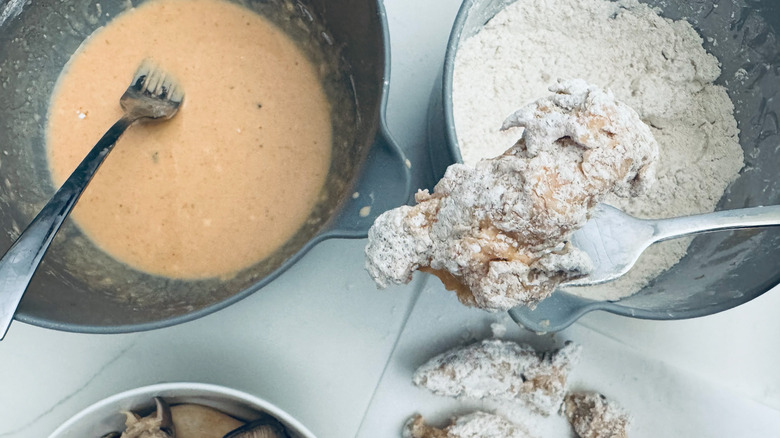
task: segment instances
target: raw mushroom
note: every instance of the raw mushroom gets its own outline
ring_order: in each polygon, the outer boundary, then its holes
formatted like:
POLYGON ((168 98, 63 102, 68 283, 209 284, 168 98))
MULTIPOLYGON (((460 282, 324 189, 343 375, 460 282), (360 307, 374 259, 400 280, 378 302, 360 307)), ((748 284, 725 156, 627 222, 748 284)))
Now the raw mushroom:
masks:
POLYGON ((216 409, 203 405, 187 403, 175 405, 171 407, 172 416, 176 431, 176 435, 172 438, 220 438, 231 431, 243 425, 245 423, 216 409))
POLYGON ((269 416, 264 417, 246 424, 232 431, 224 436, 223 438, 291 438, 286 432, 286 429, 280 422, 269 416))
POLYGON ((170 407, 161 397, 155 397, 156 409, 155 414, 144 417, 129 411, 122 412, 126 415, 126 430, 122 433, 116 431, 105 434, 100 438, 253 438, 290 438, 284 426, 273 417, 266 415, 258 419, 245 424, 239 420, 211 407, 195 404, 181 404, 170 407))
POLYGON ((154 415, 150 415, 146 417, 142 417, 130 411, 124 411, 126 418, 125 424, 126 428, 125 433, 111 432, 101 438, 176 438, 176 434, 174 424, 172 420, 170 407, 161 397, 155 397, 156 411, 154 415))

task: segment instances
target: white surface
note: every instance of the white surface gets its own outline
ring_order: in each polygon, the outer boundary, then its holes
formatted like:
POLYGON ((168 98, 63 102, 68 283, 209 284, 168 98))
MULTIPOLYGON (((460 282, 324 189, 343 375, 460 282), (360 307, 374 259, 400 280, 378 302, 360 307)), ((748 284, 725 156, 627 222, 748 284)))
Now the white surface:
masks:
POLYGON ((162 382, 189 381, 224 385, 262 397, 294 416, 319 437, 349 437, 354 435, 406 314, 413 287, 395 291, 377 291, 369 277, 363 274, 362 240, 323 243, 271 286, 224 310, 192 322, 149 332, 119 335, 88 335, 57 332, 15 323, 0 346, 0 437, 26 438, 47 436, 62 422, 85 407, 112 394, 140 386, 162 382))
MULTIPOLYGON (((398 437, 397 421, 414 411, 449 415, 439 402, 416 392, 412 401, 404 375, 423 358, 448 347, 452 342, 486 333, 482 312, 456 307, 453 296, 432 285, 433 292, 422 295, 426 306, 414 309, 417 317, 429 325, 412 324, 404 332, 395 354, 392 350, 421 286, 419 277, 411 286, 378 292, 362 269, 362 241, 334 241, 321 244, 272 285, 236 305, 193 322, 150 332, 111 336, 62 333, 15 323, 0 346, 0 438, 37 438, 49 435, 59 424, 88 405, 117 392, 157 382, 193 381, 226 385, 262 397, 296 417, 320 438, 354 438, 371 403, 359 437, 398 437), (389 365, 376 396, 372 397, 389 358, 389 365), (386 422, 377 421, 377 415, 388 417, 386 422), (411 351, 407 343, 420 347, 411 351), (458 330, 442 332, 456 325, 458 330)), ((641 321, 594 313, 560 336, 581 340, 591 358, 579 373, 595 377, 587 383, 631 407, 642 425, 668 411, 677 425, 692 414, 691 424, 665 436, 777 436, 780 404, 780 317, 780 290, 775 290, 737 309, 702 319, 674 322, 641 321), (659 410, 682 394, 686 404, 676 411, 659 410), (733 427, 755 423, 753 432, 737 433, 733 427), (603 373, 607 370, 622 370, 616 380, 603 373)), ((393 62, 388 121, 395 139, 408 150, 413 168, 424 140, 428 96, 442 59, 449 29, 459 6, 458 0, 387 0, 386 5, 390 26, 393 62)))
MULTIPOLYGON (((564 418, 558 415, 543 418, 520 407, 481 401, 456 400, 435 395, 410 383, 413 371, 433 355, 492 336, 491 324, 500 323, 507 329, 504 339, 529 343, 542 351, 560 347, 564 340, 571 340, 583 346, 582 359, 570 375, 570 388, 601 392, 627 409, 634 418, 629 436, 633 438, 677 437, 772 437, 780 435, 780 412, 767 405, 778 400, 777 394, 759 399, 744 389, 776 385, 780 378, 768 369, 759 375, 743 374, 754 369, 755 361, 778 367, 777 354, 763 355, 762 346, 775 345, 779 330, 765 335, 764 327, 750 329, 737 335, 760 336, 739 351, 742 361, 732 360, 735 350, 713 346, 715 340, 734 342, 739 340, 730 336, 726 319, 749 318, 760 313, 760 298, 742 308, 694 321, 663 323, 604 318, 594 314, 586 324, 577 324, 554 336, 538 336, 518 327, 505 314, 491 314, 463 307, 435 281, 431 280, 420 296, 404 329, 361 427, 358 438, 398 438, 403 424, 412 414, 419 413, 431 424, 445 426, 449 417, 479 409, 502 413, 529 426, 529 431, 539 438, 567 438, 573 436, 564 418), (605 335, 597 330, 620 330, 632 326, 650 332, 666 324, 678 325, 677 331, 661 332, 652 340, 628 345, 639 331, 605 335), (709 356, 704 360, 694 360, 703 354, 709 356), (732 390, 736 386, 742 386, 742 391, 732 390)), ((762 305, 778 309, 780 298, 762 305)))

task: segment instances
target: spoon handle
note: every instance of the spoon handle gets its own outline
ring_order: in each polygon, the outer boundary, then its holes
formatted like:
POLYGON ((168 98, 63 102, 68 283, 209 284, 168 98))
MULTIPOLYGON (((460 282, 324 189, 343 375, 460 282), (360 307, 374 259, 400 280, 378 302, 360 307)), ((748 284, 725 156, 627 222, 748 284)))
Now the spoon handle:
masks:
POLYGON ((22 233, 0 260, 0 341, 4 338, 11 323, 17 307, 29 283, 55 235, 96 172, 121 135, 135 120, 130 118, 121 118, 103 136, 22 233))
POLYGON ((719 230, 774 226, 780 225, 780 205, 767 206, 718 211, 718 212, 667 219, 657 220, 655 226, 654 241, 660 241, 691 234, 695 234, 719 230))

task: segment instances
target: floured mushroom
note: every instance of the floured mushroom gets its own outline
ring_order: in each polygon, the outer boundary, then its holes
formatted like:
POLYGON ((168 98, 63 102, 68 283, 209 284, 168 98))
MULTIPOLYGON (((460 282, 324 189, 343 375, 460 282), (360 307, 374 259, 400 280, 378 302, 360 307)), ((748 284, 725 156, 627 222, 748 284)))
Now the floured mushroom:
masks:
POLYGON ((580 347, 570 342, 559 350, 549 353, 537 353, 532 347, 505 340, 489 339, 463 347, 454 349, 434 357, 417 369, 413 376, 413 383, 438 395, 457 398, 478 399, 489 399, 502 401, 517 402, 543 415, 549 415, 558 411, 563 401, 568 375, 572 366, 579 360, 580 347))
POLYGON ((630 421, 628 413, 614 402, 607 399, 604 395, 592 392, 586 393, 571 393, 566 395, 564 405, 564 412, 579 438, 627 438, 627 431, 630 421))
POLYGON ((416 205, 398 207, 380 215, 369 231, 365 267, 379 287, 409 282, 414 271, 421 270, 435 274, 464 304, 492 311, 506 310, 519 305, 533 307, 552 292, 560 283, 586 275, 593 267, 586 254, 569 244, 569 236, 585 223, 593 207, 609 193, 627 197, 638 195, 653 182, 658 146, 649 128, 632 109, 615 99, 611 92, 589 85, 581 80, 572 80, 551 86, 552 95, 538 100, 514 113, 505 122, 504 129, 524 127, 520 139, 501 156, 481 161, 473 168, 463 164, 452 164, 431 193, 422 190, 415 195, 416 205))
POLYGON ((196 404, 180 404, 171 406, 163 399, 159 397, 154 397, 156 408, 154 413, 144 417, 130 411, 124 411, 126 428, 124 432, 110 432, 100 438, 289 438, 286 428, 278 421, 269 415, 265 415, 259 419, 246 423, 216 409, 207 406, 196 404))
POLYGON ((409 419, 403 429, 403 438, 482 438, 486 437, 495 438, 532 438, 529 434, 518 425, 512 423, 498 415, 478 411, 473 413, 453 418, 450 424, 442 429, 427 425, 419 414, 409 419))

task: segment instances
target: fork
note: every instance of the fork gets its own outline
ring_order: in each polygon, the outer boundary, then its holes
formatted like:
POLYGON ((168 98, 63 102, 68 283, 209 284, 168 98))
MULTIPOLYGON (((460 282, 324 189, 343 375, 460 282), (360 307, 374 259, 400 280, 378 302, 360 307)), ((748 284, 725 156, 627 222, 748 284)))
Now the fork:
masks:
POLYGON ((570 241, 573 246, 585 252, 592 260, 594 267, 592 271, 585 276, 562 283, 562 286, 584 286, 608 282, 616 279, 630 270, 644 250, 654 243, 688 235, 724 230, 772 226, 780 226, 780 205, 727 210, 712 213, 656 220, 638 219, 606 204, 598 204, 594 209, 591 217, 584 226, 572 234, 570 241))
POLYGON ((100 166, 119 138, 129 126, 141 119, 154 119, 167 120, 175 115, 184 97, 183 91, 176 81, 150 60, 144 60, 139 66, 129 86, 120 99, 123 115, 102 137, 17 239, 0 260, 0 340, 3 339, 13 319, 16 309, 36 270, 55 235, 100 166))

